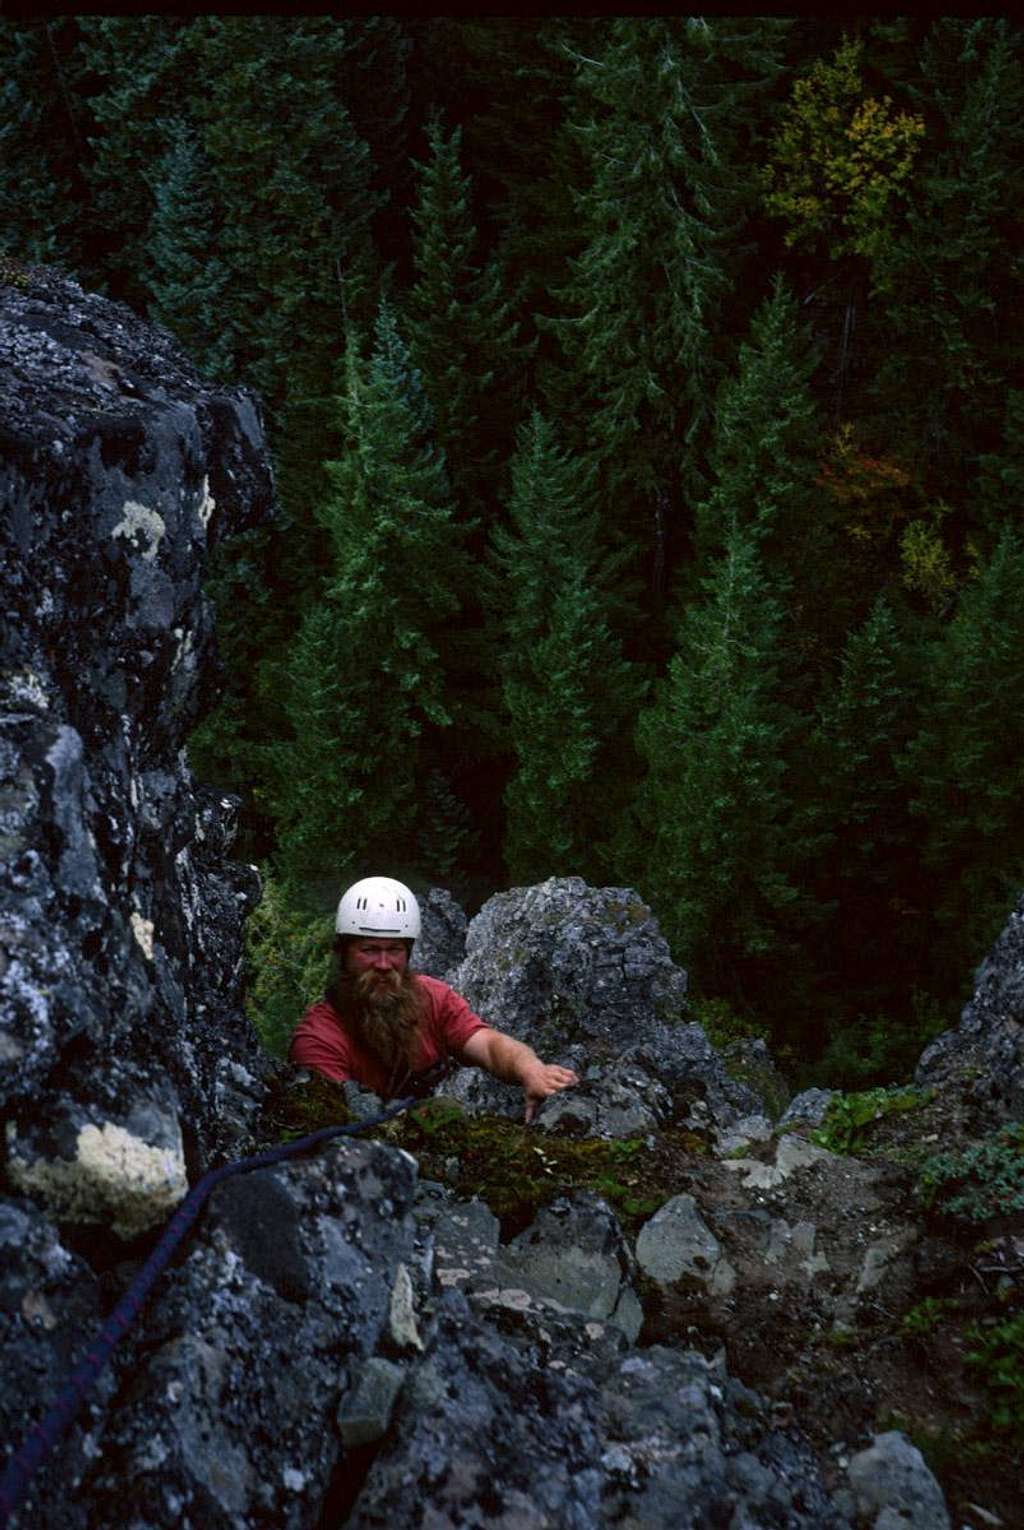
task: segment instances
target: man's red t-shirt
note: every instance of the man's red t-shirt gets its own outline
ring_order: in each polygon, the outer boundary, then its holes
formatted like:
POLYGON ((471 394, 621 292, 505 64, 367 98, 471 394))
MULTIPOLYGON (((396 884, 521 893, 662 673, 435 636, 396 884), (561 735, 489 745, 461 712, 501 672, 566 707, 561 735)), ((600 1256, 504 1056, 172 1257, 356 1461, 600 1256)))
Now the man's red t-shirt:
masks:
MULTIPOLYGON (((353 1080, 385 1097, 401 1087, 404 1080, 390 1078, 384 1065, 350 1037, 337 1011, 325 998, 308 1009, 293 1034, 289 1056, 294 1063, 315 1069, 336 1083, 353 1080)), ((440 980, 417 974, 414 979, 424 996, 424 1016, 419 1039, 419 1052, 412 1072, 421 1072, 451 1054, 460 1055, 462 1047, 485 1023, 454 990, 440 980)))

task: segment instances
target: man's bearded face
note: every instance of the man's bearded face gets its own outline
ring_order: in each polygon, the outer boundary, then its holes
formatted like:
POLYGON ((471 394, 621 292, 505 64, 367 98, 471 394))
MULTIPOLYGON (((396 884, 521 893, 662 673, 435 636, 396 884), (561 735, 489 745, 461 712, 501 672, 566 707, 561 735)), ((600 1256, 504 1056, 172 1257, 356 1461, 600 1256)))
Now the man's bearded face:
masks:
POLYGON ((345 953, 343 975, 339 985, 343 1017, 355 1040, 367 1048, 392 1073, 416 1065, 416 1043, 421 1017, 421 1002, 414 978, 408 969, 408 951, 405 943, 382 940, 360 940, 349 943, 345 953))

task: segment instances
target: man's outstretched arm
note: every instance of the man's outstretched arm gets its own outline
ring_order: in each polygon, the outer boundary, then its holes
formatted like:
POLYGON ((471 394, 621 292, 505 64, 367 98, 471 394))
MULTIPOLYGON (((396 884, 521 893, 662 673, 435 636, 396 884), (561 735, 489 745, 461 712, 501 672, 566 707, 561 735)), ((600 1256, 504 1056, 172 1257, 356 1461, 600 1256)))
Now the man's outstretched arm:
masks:
POLYGON ((518 1084, 523 1088, 525 1099, 525 1120, 531 1121, 540 1103, 550 1095, 578 1083, 578 1077, 573 1071, 557 1065, 546 1065, 529 1046, 490 1027, 486 1026, 473 1034, 461 1049, 464 1060, 485 1069, 503 1081, 518 1084))

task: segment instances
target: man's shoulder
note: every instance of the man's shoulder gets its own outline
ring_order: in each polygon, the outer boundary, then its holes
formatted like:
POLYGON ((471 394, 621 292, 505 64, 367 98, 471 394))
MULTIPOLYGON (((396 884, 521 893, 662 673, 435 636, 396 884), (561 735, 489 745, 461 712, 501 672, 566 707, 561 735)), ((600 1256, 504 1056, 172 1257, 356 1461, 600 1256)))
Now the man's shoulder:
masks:
POLYGON ((429 993, 442 996, 454 991, 450 986, 442 980, 416 971, 413 975, 417 984, 429 993))
POLYGON ((304 1013, 299 1023, 304 1026, 309 1023, 330 1022, 339 1025, 340 1017, 332 1004, 325 995, 310 1005, 304 1013))

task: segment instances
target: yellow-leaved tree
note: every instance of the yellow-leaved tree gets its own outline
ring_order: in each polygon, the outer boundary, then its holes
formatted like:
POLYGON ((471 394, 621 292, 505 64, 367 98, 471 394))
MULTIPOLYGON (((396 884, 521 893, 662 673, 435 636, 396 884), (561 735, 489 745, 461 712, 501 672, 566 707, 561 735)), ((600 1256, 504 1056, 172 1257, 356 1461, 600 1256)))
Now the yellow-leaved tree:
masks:
POLYGON ((923 118, 896 110, 890 97, 869 95, 861 70, 863 46, 858 40, 845 38, 830 60, 819 60, 794 86, 790 101, 783 111, 781 126, 771 141, 769 161, 763 171, 766 209, 786 223, 785 243, 790 247, 824 241, 832 258, 850 254, 874 259, 890 240, 892 219, 898 203, 906 197, 911 173, 925 130, 923 118))

